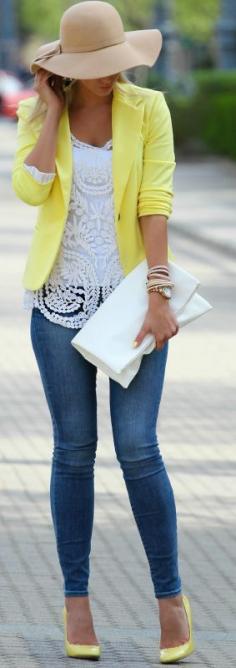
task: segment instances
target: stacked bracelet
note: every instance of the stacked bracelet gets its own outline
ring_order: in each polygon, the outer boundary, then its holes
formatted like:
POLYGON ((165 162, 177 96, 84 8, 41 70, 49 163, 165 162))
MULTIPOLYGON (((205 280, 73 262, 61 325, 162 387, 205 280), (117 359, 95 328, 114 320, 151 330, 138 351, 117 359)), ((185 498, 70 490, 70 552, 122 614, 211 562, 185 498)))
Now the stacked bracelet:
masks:
POLYGON ((170 275, 168 266, 164 265, 156 265, 148 269, 146 285, 148 293, 149 292, 159 291, 159 287, 167 287, 171 288, 174 287, 174 283, 170 279, 170 275))

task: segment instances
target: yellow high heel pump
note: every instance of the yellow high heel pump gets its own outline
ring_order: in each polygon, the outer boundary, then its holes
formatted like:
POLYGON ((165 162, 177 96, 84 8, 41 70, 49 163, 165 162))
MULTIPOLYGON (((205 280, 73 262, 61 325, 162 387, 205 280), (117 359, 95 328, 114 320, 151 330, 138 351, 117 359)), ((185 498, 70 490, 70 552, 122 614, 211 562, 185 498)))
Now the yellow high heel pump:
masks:
POLYGON ((167 648, 160 649, 160 663, 173 663, 182 659, 188 656, 196 649, 195 642, 193 638, 192 625, 192 617, 190 604, 187 596, 183 594, 183 602, 188 621, 189 627, 189 637, 188 641, 178 646, 167 648))
POLYGON ((70 643, 67 638, 67 611, 64 605, 63 611, 64 633, 64 639, 65 651, 68 657, 82 658, 95 659, 99 659, 101 653, 101 649, 100 645, 85 645, 77 643, 70 643))

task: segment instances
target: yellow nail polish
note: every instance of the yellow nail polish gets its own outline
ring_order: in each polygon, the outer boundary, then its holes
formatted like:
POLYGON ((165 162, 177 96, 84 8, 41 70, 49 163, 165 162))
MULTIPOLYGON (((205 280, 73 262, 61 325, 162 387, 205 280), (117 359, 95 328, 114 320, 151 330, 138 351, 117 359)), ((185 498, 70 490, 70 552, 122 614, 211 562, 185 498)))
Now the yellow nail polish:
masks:
POLYGON ((137 347, 138 343, 136 340, 133 342, 133 347, 137 347))

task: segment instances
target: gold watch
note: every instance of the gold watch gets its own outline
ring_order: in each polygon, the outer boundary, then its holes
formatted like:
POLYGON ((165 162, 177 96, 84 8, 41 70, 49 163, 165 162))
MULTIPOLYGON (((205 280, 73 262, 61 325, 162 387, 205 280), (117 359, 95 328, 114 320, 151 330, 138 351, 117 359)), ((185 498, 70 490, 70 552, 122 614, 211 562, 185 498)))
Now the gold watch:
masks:
POLYGON ((171 297, 171 288, 167 286, 161 286, 157 288, 156 287, 156 291, 161 293, 163 297, 167 298, 165 299, 170 299, 171 297))

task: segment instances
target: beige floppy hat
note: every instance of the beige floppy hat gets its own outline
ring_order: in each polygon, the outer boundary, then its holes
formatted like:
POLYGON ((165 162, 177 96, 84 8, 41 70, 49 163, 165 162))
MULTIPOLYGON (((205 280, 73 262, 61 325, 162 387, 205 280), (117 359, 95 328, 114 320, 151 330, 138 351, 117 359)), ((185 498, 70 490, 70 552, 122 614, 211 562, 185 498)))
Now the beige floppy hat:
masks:
POLYGON ((118 12, 110 3, 99 0, 83 0, 82 2, 72 5, 63 13, 60 24, 60 39, 41 46, 38 50, 30 68, 33 74, 41 67, 48 71, 63 77, 74 78, 90 79, 108 76, 141 65, 152 66, 158 58, 162 44, 162 37, 159 29, 147 29, 125 32, 121 18, 118 12))

